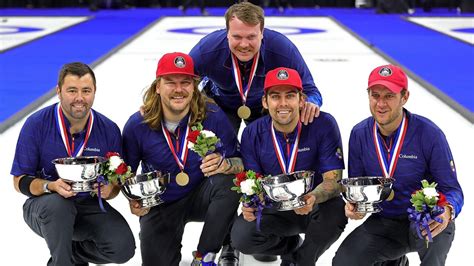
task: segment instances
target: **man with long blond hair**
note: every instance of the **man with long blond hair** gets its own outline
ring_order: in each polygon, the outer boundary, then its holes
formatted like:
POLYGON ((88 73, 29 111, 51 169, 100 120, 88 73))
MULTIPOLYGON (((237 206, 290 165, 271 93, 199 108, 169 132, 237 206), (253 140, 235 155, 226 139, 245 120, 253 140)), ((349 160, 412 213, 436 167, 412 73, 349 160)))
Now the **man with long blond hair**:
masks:
POLYGON ((205 221, 197 249, 194 253, 193 265, 216 265, 214 260, 228 231, 239 203, 239 195, 231 192, 233 177, 227 174, 234 174, 244 170, 238 149, 238 142, 227 118, 217 105, 213 103, 200 93, 197 87, 199 80, 194 73, 193 60, 189 55, 181 53, 167 53, 159 60, 155 80, 144 95, 144 104, 140 111, 132 115, 124 127, 123 140, 125 160, 135 172, 141 162, 142 173, 158 170, 170 174, 170 181, 161 197, 164 203, 151 208, 143 208, 135 201, 130 202, 131 212, 140 217, 140 229, 141 250, 143 265, 178 265, 181 259, 181 243, 184 227, 188 221, 205 221), (200 124, 206 130, 213 132, 220 139, 221 147, 201 158, 197 153, 188 150, 188 136, 192 127, 200 124))

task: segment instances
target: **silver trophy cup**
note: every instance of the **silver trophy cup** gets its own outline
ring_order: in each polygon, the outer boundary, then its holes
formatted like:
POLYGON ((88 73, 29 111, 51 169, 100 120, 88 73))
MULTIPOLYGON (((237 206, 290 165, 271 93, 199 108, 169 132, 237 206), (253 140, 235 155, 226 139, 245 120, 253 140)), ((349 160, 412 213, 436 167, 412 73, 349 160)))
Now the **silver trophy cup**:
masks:
POLYGON ((277 203, 276 209, 283 211, 293 210, 305 206, 305 202, 302 198, 303 195, 310 191, 312 187, 314 171, 298 171, 291 173, 267 177, 262 180, 261 183, 266 193, 270 199, 277 203))
POLYGON ((159 171, 153 171, 146 173, 140 174, 127 179, 124 183, 122 190, 123 194, 129 199, 138 201, 142 209, 143 208, 149 208, 163 203, 163 201, 159 196, 164 193, 166 187, 165 186, 169 183, 170 175, 169 173, 163 174, 159 171))
POLYGON ((340 182, 344 188, 343 197, 349 202, 355 204, 355 212, 362 213, 373 213, 380 212, 382 209, 378 204, 389 197, 392 190, 392 185, 395 180, 393 178, 377 177, 358 177, 343 179, 340 182))
POLYGON ((73 192, 87 192, 93 190, 93 186, 96 180, 100 173, 101 165, 107 161, 107 159, 103 157, 95 156, 81 156, 75 157, 59 158, 52 161, 54 165, 59 177, 69 183, 73 192))

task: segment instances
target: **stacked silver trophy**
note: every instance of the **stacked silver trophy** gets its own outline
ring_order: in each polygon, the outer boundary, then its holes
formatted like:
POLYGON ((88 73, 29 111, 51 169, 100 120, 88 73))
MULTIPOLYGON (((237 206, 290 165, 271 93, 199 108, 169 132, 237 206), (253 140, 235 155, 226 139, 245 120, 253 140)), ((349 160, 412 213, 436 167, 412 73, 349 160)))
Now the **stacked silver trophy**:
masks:
POLYGON ((164 193, 167 184, 169 183, 170 175, 169 173, 164 174, 159 171, 152 171, 150 172, 144 173, 134 176, 130 178, 126 179, 122 187, 122 192, 128 199, 138 201, 142 209, 143 208, 149 208, 163 203, 163 201, 159 196, 164 193))
POLYGON ((379 203, 389 198, 392 192, 392 185, 395 180, 392 178, 378 177, 371 176, 367 177, 358 177, 342 179, 340 182, 344 188, 343 195, 347 201, 355 205, 355 212, 362 213, 374 213, 379 212, 382 210, 379 203))
POLYGON ((305 206, 305 202, 303 196, 311 190, 313 182, 314 171, 297 171, 292 173, 265 177, 261 183, 268 197, 277 204, 275 208, 280 211, 284 211, 293 210, 305 206))
POLYGON ((71 190, 74 192, 88 192, 93 190, 97 178, 100 174, 101 165, 107 161, 106 157, 92 156, 80 156, 78 157, 73 157, 59 158, 52 161, 54 165, 59 177, 71 185, 71 190))

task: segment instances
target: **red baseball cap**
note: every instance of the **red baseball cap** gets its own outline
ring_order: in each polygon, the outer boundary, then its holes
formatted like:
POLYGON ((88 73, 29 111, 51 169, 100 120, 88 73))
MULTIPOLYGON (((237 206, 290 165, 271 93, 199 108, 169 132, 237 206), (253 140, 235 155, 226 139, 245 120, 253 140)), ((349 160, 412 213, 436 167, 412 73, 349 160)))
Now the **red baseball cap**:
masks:
POLYGON ((156 72, 156 78, 164 75, 175 74, 182 74, 197 77, 197 76, 194 72, 194 64, 192 58, 187 54, 179 52, 172 53, 168 53, 163 55, 159 61, 156 72))
POLYGON ((266 75, 264 85, 264 92, 266 93, 268 89, 274 86, 281 85, 289 85, 294 87, 301 91, 303 90, 302 83, 301 79, 298 72, 293 69, 282 67, 280 67, 269 71, 266 75))
POLYGON ((377 67, 370 73, 368 83, 368 89, 375 85, 381 85, 387 88, 394 93, 398 93, 404 89, 408 89, 408 84, 407 77, 403 70, 399 67, 394 65, 388 64, 390 65, 385 65, 377 67))

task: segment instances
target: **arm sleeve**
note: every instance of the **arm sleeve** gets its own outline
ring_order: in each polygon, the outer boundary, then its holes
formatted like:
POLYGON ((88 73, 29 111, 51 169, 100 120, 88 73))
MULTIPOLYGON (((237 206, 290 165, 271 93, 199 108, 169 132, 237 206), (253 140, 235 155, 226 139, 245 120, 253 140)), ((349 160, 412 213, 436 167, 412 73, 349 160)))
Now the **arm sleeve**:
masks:
POLYGON ((32 122, 31 118, 28 118, 22 128, 19 136, 15 152, 14 160, 12 165, 11 174, 14 176, 19 176, 25 174, 36 176, 40 161, 39 154, 39 149, 40 143, 42 139, 41 133, 41 127, 32 122))
POLYGON ((463 193, 457 178, 456 170, 452 154, 448 143, 444 134, 440 130, 439 133, 433 139, 433 144, 431 148, 429 163, 429 170, 435 181, 438 184, 437 189, 445 195, 448 202, 454 207, 456 215, 460 213, 464 202, 463 193))
POLYGON ((200 50, 200 46, 201 42, 198 42, 191 50, 189 53, 193 60, 195 73, 201 77, 206 75, 203 68, 203 61, 200 50))
POLYGON ((113 151, 118 153, 122 156, 123 152, 122 147, 122 136, 119 128, 116 124, 114 132, 113 137, 110 144, 109 145, 109 151, 113 151))
POLYGON ((348 177, 357 177, 364 176, 366 175, 364 169, 364 167, 361 155, 362 147, 360 140, 357 136, 354 129, 351 132, 349 142, 348 166, 348 177))
POLYGON ((252 170, 258 173, 263 174, 263 170, 260 165, 257 153, 257 150, 259 146, 256 140, 258 138, 252 136, 256 136, 255 134, 251 134, 251 131, 249 127, 246 127, 242 133, 241 142, 241 152, 245 170, 252 170))
POLYGON ((327 117, 323 117, 317 119, 326 119, 327 128, 326 126, 324 135, 322 135, 320 139, 319 152, 320 156, 319 157, 320 170, 322 174, 323 173, 333 170, 344 169, 344 163, 342 149, 342 144, 340 132, 336 120, 332 116, 328 115, 327 117))
POLYGON ((297 70, 301 77, 303 86, 303 91, 308 97, 308 101, 313 103, 321 107, 323 103, 322 97, 320 92, 316 86, 311 73, 307 65, 299 51, 295 45, 290 41, 289 42, 291 47, 290 52, 293 63, 294 68, 297 70))
POLYGON ((141 151, 141 146, 139 140, 135 134, 135 130, 130 120, 125 124, 123 131, 123 158, 126 163, 132 168, 132 172, 136 172, 142 156, 141 151))
POLYGON ((218 114, 217 115, 218 119, 218 123, 216 123, 217 136, 221 139, 225 152, 225 157, 229 158, 236 157, 241 157, 239 150, 239 143, 236 135, 231 124, 226 115, 221 109, 216 106, 218 114))

